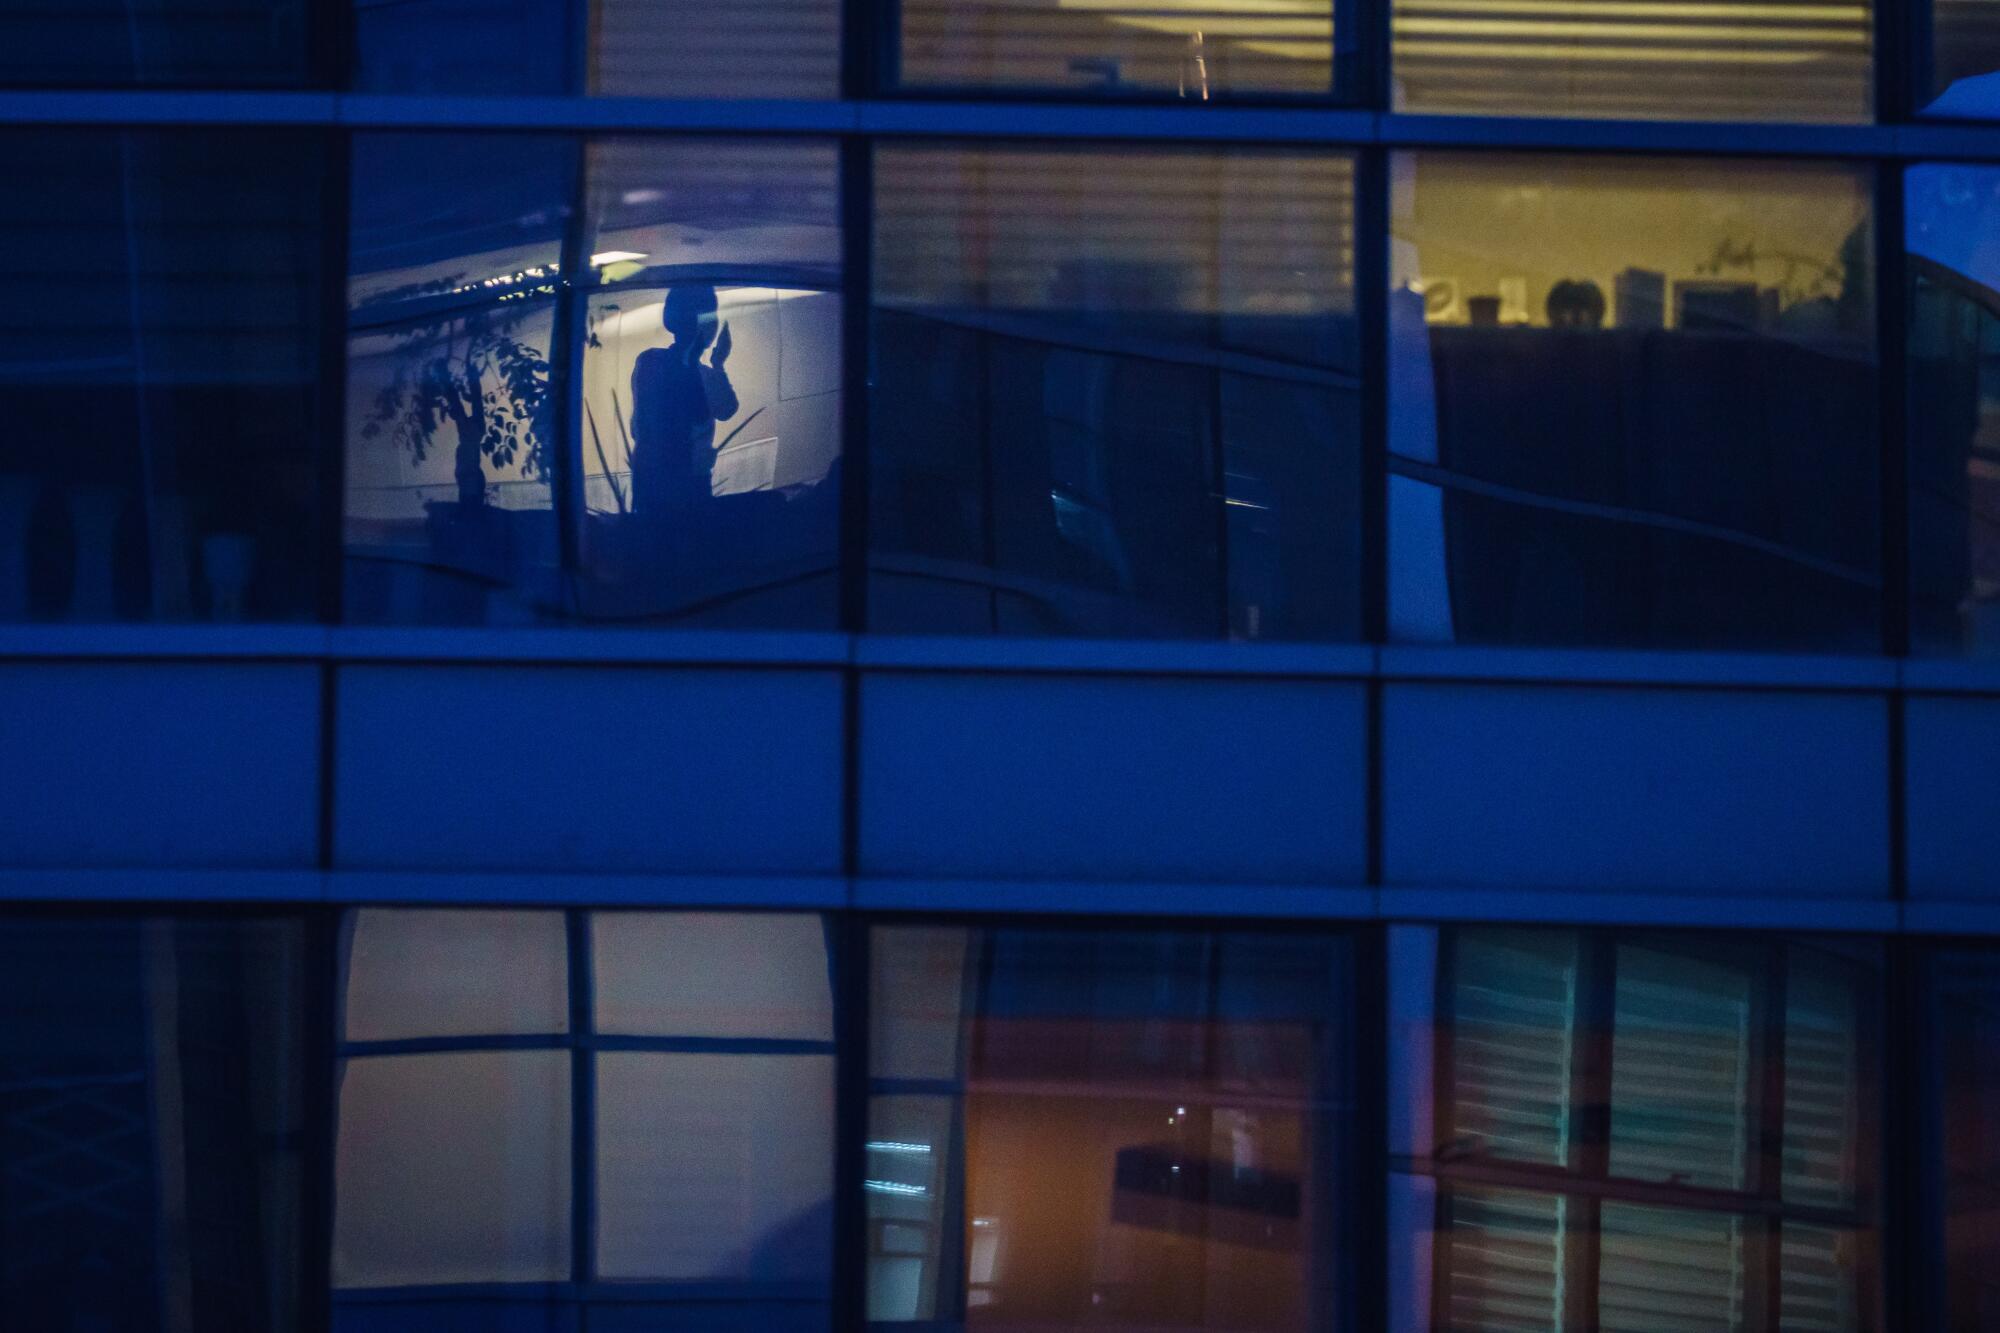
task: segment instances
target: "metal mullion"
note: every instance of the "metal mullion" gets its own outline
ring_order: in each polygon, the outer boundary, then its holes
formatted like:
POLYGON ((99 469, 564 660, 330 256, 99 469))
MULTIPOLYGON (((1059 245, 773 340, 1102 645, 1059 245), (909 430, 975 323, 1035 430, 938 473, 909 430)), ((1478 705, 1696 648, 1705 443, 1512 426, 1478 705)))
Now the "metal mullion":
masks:
POLYGON ((584 500, 582 481, 582 366, 587 340, 586 304, 592 291, 584 261, 588 251, 590 138, 573 139, 572 179, 560 246, 551 336, 551 351, 548 394, 553 406, 548 419, 555 438, 545 442, 555 474, 550 480, 551 499, 555 509, 558 546, 556 595, 564 612, 573 617, 582 611, 581 529, 584 500))
MULTIPOLYGON (((1618 937, 1607 933, 1578 931, 1576 1004, 1571 1091, 1573 1144, 1565 1159, 1571 1174, 1595 1182, 1608 1181, 1615 1011, 1615 963, 1618 937)), ((1598 1298, 1601 1249, 1602 1199, 1599 1191, 1570 1193, 1564 1197, 1565 1327, 1584 1333, 1599 1326, 1598 1298)))
MULTIPOLYGON (((852 634, 868 629, 870 480, 870 431, 872 340, 873 143, 865 137, 848 135, 839 142, 842 334, 841 427, 838 563, 839 627, 852 634)), ((847 0, 850 5, 864 4, 867 0, 847 0)))
POLYGON ((1943 1328, 1946 1314, 1941 1278, 1943 1204, 1935 1109, 1942 1107, 1942 1055, 1926 993, 1925 946, 1905 937, 1892 937, 1883 945, 1886 970, 1883 1020, 1875 1028, 1879 1052, 1877 1096, 1860 1100, 1860 1114, 1881 1111, 1881 1130, 1875 1141, 1874 1166, 1881 1184, 1874 1219, 1882 1239, 1878 1247, 1880 1300, 1874 1312, 1879 1322, 1863 1326, 1895 1329, 1943 1328))
POLYGON ((385 1039, 341 1042, 336 1053, 343 1059, 375 1058, 467 1052, 499 1052, 567 1049, 573 1042, 568 1035, 560 1033, 534 1034, 476 1034, 457 1036, 385 1039))
POLYGON ((1389 151, 1375 146, 1355 152, 1352 226, 1354 270, 1351 281, 1355 307, 1359 415, 1358 428, 1359 546, 1359 639, 1377 644, 1387 638, 1387 500, 1389 436, 1388 406, 1388 336, 1390 264, 1389 151))
POLYGON ((1781 937, 1767 942, 1751 1009, 1751 1069, 1756 1080, 1751 1087, 1753 1114, 1747 1117, 1749 1190, 1771 1206, 1760 1222, 1745 1217, 1739 1224, 1762 1238, 1761 1252, 1746 1269, 1745 1306, 1751 1313, 1752 1329, 1776 1330, 1782 1327, 1782 1183, 1785 1125, 1785 1046, 1788 976, 1787 945, 1781 937))
POLYGON ((832 919, 827 932, 834 946, 831 952, 834 1009, 835 1071, 831 1328, 859 1333, 867 1328, 867 1268, 870 1256, 868 1206, 864 1187, 871 1094, 869 1036, 869 1003, 872 966, 868 919, 858 914, 844 913, 832 919))
POLYGON ((594 1033, 594 966, 591 942, 591 911, 572 908, 565 912, 570 1030, 571 1100, 571 1212, 572 1280, 582 1289, 595 1281, 596 1243, 596 1106, 595 1053, 583 1039, 594 1033))

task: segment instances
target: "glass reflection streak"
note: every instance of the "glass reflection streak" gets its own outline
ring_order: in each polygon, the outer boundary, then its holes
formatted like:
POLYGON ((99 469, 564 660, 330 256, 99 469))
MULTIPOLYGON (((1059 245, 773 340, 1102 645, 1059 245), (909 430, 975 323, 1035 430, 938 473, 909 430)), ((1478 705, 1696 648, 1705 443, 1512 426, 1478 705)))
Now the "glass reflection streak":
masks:
POLYGON ((933 1327, 1306 1330, 1339 1327, 1340 1256, 1334 1200, 1345 1179, 1339 1130, 1349 1059, 1346 941, 1338 936, 882 927, 874 932, 872 1091, 866 1158, 869 1319, 876 1324, 925 1323, 933 1327))

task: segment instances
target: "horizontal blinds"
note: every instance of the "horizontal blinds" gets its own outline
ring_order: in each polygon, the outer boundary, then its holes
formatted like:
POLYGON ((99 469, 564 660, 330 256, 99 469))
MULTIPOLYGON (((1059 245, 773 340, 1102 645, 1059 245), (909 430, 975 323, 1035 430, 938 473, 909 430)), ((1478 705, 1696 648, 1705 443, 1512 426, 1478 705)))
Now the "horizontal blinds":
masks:
POLYGON ((1274 152, 884 146, 877 153, 876 291, 878 303, 1117 313, 1143 311, 1293 315, 1352 310, 1352 162, 1342 155, 1274 152))
POLYGON ((817 98, 837 96, 839 87, 840 7, 838 0, 734 0, 722 5, 696 0, 597 0, 593 13, 590 62, 591 91, 603 95, 669 97, 817 98))
POLYGON ((1574 942, 1566 937, 1512 933, 1489 935, 1465 931, 1457 937, 1451 1000, 1452 1153, 1563 1166, 1570 1134, 1577 971, 1574 942))
POLYGON ((1613 1061, 1610 1172, 1615 1177, 1665 1181, 1718 1189, 1740 1189, 1747 1185, 1748 1120, 1752 1071, 1750 1054, 1752 978, 1742 970, 1636 947, 1618 950, 1613 1061))
POLYGON ((1166 92, 1196 101, 1230 90, 1325 95, 1332 91, 1334 20, 1332 0, 984 0, 903 0, 899 78, 910 86, 1013 86, 1166 92))
POLYGON ((1445 1312, 1437 1327, 1496 1333, 1544 1333, 1564 1327, 1564 1239, 1570 1201, 1559 1195, 1504 1191, 1465 1191, 1450 1196, 1450 1234, 1445 1312))
POLYGON ((1598 1300, 1600 1333, 1715 1333, 1746 1328, 1744 1219, 1731 1214, 1652 1208, 1609 1202, 1601 1210, 1598 1300))
POLYGON ((1421 112, 1859 122, 1870 115, 1872 17, 1866 0, 1394 0, 1393 63, 1397 108, 1421 112))

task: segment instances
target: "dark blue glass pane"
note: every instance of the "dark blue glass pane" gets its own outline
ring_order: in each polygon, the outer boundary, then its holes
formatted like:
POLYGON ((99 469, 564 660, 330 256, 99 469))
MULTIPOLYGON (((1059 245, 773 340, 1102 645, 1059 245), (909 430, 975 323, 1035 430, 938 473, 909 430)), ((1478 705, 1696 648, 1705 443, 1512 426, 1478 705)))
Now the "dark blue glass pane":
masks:
POLYGON ((0 929, 0 1230, 0 1306, 8 1329, 27 1333, 68 1333, 80 1329, 290 1331, 302 1319, 299 1255, 304 1110, 301 1097, 304 967, 300 924, 290 919, 15 918, 0 929))
POLYGON ((310 9, 306 0, 116 0, 0 0, 0 86, 229 88, 234 87, 297 87, 309 82, 310 9))
POLYGON ((1868 652, 1880 647, 1881 561, 1871 182, 1866 172, 1843 166, 1417 154, 1396 161, 1390 302, 1389 633, 1397 641, 1868 652))
POLYGON ((0 136, 0 219, 14 237, 0 293, 0 511, 0 620, 274 620, 310 618, 315 612, 318 422, 316 407, 321 279, 323 140, 316 135, 193 131, 33 131, 0 136))
POLYGON ((904 146, 878 150, 871 420, 871 627, 929 632, 1313 640, 1351 639, 1359 630, 1358 390, 1351 282, 1351 162, 1338 154, 904 146))

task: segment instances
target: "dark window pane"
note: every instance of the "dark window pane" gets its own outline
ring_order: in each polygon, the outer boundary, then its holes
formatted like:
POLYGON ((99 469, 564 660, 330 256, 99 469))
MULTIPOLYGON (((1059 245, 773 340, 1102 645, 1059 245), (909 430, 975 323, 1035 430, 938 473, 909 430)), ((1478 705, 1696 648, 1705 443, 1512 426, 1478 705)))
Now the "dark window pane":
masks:
POLYGON ((234 87, 297 87, 309 82, 310 9, 306 0, 66 0, 59 3, 12 0, 0 5, 0 86, 229 88, 234 87))
POLYGON ((0 216, 13 238, 0 291, 0 497, 0 620, 301 620, 315 614, 318 432, 315 404, 322 240, 320 136, 271 132, 33 130, 0 135, 0 216))
POLYGON ((378 135, 356 141, 346 510, 348 618, 393 623, 687 623, 828 628, 834 623, 840 439, 839 239, 835 155, 830 144, 786 141, 578 140, 551 137, 378 135))
POLYGON ((1391 1281, 1397 1328, 1586 1330, 1828 1329, 1876 1328, 1874 1125, 1862 1111, 1877 1094, 1871 1028, 1882 1003, 1879 948, 1845 941, 1542 929, 1396 927, 1390 933, 1391 1281))
POLYGON ((1927 1275, 1943 1283, 1936 1325, 1951 1328, 1983 1328, 2000 1322, 2000 956, 1986 951, 1956 950, 1933 953, 1921 959, 1921 973, 1929 983, 1930 1061, 1935 1067, 1932 1095, 1926 1105, 1928 1140, 1937 1159, 1931 1164, 1930 1187, 1941 1211, 1940 1230, 1922 1250, 1937 1257, 1927 1275))
POLYGON ((1114 96, 1163 95, 1199 102, 1241 94, 1328 95, 1335 91, 1336 0, 1199 0, 1168 6, 1134 0, 904 0, 892 11, 901 15, 894 79, 905 88, 1029 89, 1114 96))
POLYGON ((1344 938, 1304 934, 883 927, 873 932, 873 1072, 866 1170, 869 1319, 934 1327, 1295 1330, 1339 1328, 1344 1280, 1336 1231, 1349 1080, 1350 975, 1344 938))
POLYGON ((838 95, 840 7, 836 0, 742 0, 721 6, 688 0, 356 0, 356 86, 364 91, 547 94, 582 92, 608 96, 732 98, 823 98, 838 95))
POLYGON ((1390 631, 1401 641, 1868 651, 1879 647, 1880 546, 1870 175, 1842 165, 1418 154, 1397 158, 1393 191, 1391 322, 1390 631))
POLYGON ((1859 122, 1871 118, 1873 0, 1765 0, 1759 3, 1660 4, 1647 0, 1554 0, 1550 3, 1471 6, 1452 0, 1393 0, 1394 105, 1397 110, 1428 113, 1628 118, 1859 122))
POLYGON ((809 914, 364 909, 348 913, 342 973, 332 1269, 335 1328, 351 1333, 429 1329, 732 1328, 822 1333, 828 1326, 832 1223, 834 1046, 828 935, 823 921, 809 914))
POLYGON ((1352 288, 1352 163, 1345 156, 1263 152, 901 146, 878 149, 871 481, 871 619, 878 630, 1342 640, 1358 632, 1358 445, 1352 288))
POLYGON ((311 1178, 299 1148, 307 1139, 301 1060, 306 972, 301 923, 279 918, 16 918, 0 929, 0 1249, 0 1309, 10 1333, 64 1333, 81 1328, 132 1330, 292 1330, 309 1321, 298 1262, 302 1200, 311 1178))
POLYGON ((1913 286, 1909 350, 1910 512, 1913 647, 1921 651, 1986 655, 2000 652, 2000 256, 1991 241, 2000 219, 2000 168, 1953 165, 1914 166, 1906 174, 1906 232, 1913 286))
POLYGON ((1921 0, 1913 7, 1929 21, 1916 24, 1919 34, 1928 30, 1928 41, 1917 53, 1919 65, 1914 95, 1929 114, 1970 119, 1990 119, 2000 115, 2000 5, 1988 0, 1921 0))

